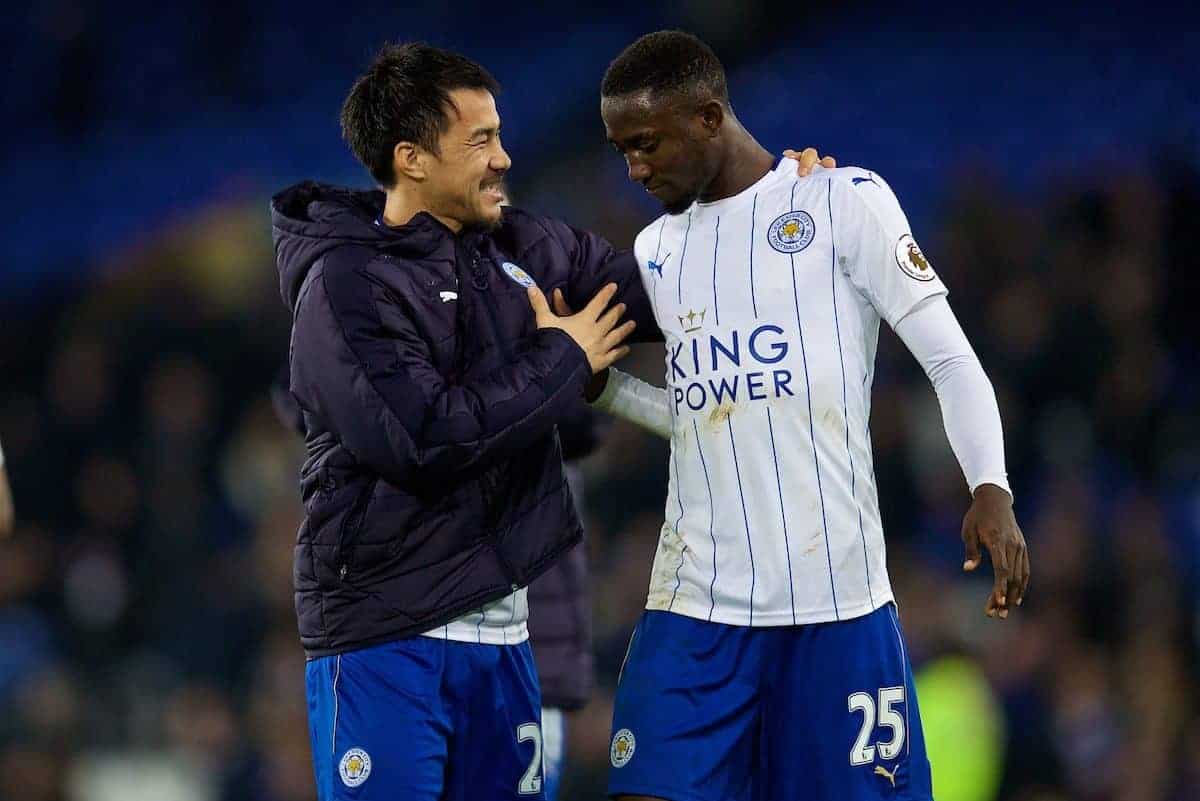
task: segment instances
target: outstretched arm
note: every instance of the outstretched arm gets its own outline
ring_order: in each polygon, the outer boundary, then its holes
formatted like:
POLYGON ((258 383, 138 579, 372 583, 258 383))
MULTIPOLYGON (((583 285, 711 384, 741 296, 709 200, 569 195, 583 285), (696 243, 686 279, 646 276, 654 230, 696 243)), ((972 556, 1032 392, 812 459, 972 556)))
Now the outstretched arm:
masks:
MULTIPOLYGON (((598 397, 591 401, 595 407, 630 422, 647 431, 665 439, 671 439, 672 422, 667 391, 614 368, 596 374, 594 381, 601 386, 598 397)), ((589 386, 589 401, 592 392, 596 391, 594 386, 589 386)))
MULTIPOLYGON (((596 408, 630 422, 665 439, 671 439, 672 422, 667 391, 614 368, 610 367, 594 374, 585 389, 585 399, 596 408)), ((560 288, 553 292, 554 311, 560 317, 569 317, 573 312, 560 288)))
POLYGON ((944 296, 929 297, 896 323, 895 331, 922 366, 936 390, 947 436, 974 498, 963 524, 962 534, 966 551, 965 570, 972 571, 980 564, 980 544, 986 547, 992 560, 995 576, 993 590, 986 605, 987 616, 1006 618, 1011 607, 1021 603, 1030 579, 1029 557, 1024 537, 1015 519, 1005 466, 1002 425, 994 389, 944 296))

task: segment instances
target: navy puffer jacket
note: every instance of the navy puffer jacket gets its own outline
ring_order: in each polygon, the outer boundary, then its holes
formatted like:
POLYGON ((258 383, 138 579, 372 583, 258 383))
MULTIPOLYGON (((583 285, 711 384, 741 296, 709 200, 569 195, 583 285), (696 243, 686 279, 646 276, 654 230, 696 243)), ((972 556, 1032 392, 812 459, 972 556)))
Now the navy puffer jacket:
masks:
POLYGON ((499 229, 455 234, 425 212, 398 229, 378 224, 385 196, 306 182, 283 191, 273 200, 273 236, 284 301, 293 312, 290 391, 303 412, 307 451, 300 482, 305 512, 294 555, 295 600, 302 643, 310 657, 336 653, 424 632, 527 584, 581 538, 581 528, 564 475, 555 423, 577 404, 590 371, 582 350, 559 329, 536 329, 523 282, 533 279, 547 295, 560 286, 577 309, 606 283, 615 280, 643 339, 660 338, 631 253, 616 253, 606 241, 553 220, 506 208, 499 229))

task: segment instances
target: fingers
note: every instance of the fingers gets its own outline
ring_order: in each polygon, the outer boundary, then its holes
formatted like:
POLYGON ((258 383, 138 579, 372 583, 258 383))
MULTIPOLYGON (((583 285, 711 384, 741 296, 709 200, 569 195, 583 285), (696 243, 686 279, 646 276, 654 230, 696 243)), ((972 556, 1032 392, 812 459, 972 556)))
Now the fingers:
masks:
POLYGON ((607 332, 617 325, 626 310, 625 303, 619 303, 609 309, 600 318, 597 322, 597 324, 602 332, 607 332))
POLYGON ((606 350, 610 350, 616 347, 630 335, 636 327, 636 321, 630 320, 608 333, 605 337, 602 344, 606 350))
POLYGON ((1018 543, 1010 549, 1009 564, 1013 567, 1005 590, 1006 606, 1001 612, 1001 617, 1006 618, 1011 608, 1018 604, 1023 580, 1024 562, 1022 551, 1018 543))
POLYGON ((553 293, 553 305, 555 313, 561 316, 569 316, 574 313, 566 301, 564 294, 560 288, 556 288, 553 293))
POLYGON ((819 154, 815 148, 810 147, 804 149, 800 155, 800 167, 806 170, 806 175, 813 167, 819 161, 819 154))
POLYGON ((1022 604, 1030 582, 1030 562, 1028 552, 1028 545, 1023 549, 1024 573, 1018 598, 1016 602, 1018 606, 1022 604))
POLYGON ((797 161, 796 174, 801 177, 810 175, 815 167, 819 166, 828 169, 834 169, 837 165, 836 159, 831 156, 821 157, 815 148, 810 147, 798 152, 787 148, 782 155, 797 161))
POLYGON ((593 365, 593 373, 599 373, 610 367, 616 362, 628 355, 630 351, 630 346, 621 346, 609 351, 595 361, 593 365))
POLYGON ((989 601, 990 610, 987 616, 994 617, 998 613, 1001 618, 1006 618, 1008 613, 1007 604, 1007 588, 1012 577, 1012 569, 1006 550, 1001 546, 988 548, 992 560, 994 572, 994 580, 991 597, 989 601))
POLYGON ((963 564, 963 570, 967 572, 972 572, 979 566, 981 557, 980 558, 979 541, 977 532, 972 524, 965 521, 962 533, 962 538, 964 542, 965 556, 965 560, 963 564))
POLYGON ((814 167, 819 161, 819 156, 816 150, 810 147, 798 152, 794 150, 788 149, 784 151, 784 156, 797 161, 796 174, 801 177, 809 175, 814 167))
POLYGON ((617 285, 614 283, 609 283, 599 290, 587 305, 583 311, 588 315, 588 319, 593 320, 598 320, 614 296, 617 290, 617 285))
POLYGON ((547 316, 551 314, 546 298, 540 289, 535 285, 527 288, 527 295, 531 306, 539 323, 547 316))

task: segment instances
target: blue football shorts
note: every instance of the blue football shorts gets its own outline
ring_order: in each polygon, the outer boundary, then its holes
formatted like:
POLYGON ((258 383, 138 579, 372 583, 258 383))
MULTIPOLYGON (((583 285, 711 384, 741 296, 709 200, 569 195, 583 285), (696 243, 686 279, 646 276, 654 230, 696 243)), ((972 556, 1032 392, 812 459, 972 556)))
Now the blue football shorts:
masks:
POLYGON ((540 801, 544 799, 543 754, 540 695, 530 645, 488 645, 414 637, 337 655, 311 659, 306 666, 306 684, 315 776, 320 801, 479 801, 540 801))
POLYGON ((911 670, 894 604, 889 604, 868 615, 851 620, 797 626, 753 628, 712 623, 662 611, 646 611, 634 632, 617 691, 610 751, 609 796, 641 795, 676 801, 873 801, 877 799, 926 801, 932 798, 930 766, 926 755, 911 670))

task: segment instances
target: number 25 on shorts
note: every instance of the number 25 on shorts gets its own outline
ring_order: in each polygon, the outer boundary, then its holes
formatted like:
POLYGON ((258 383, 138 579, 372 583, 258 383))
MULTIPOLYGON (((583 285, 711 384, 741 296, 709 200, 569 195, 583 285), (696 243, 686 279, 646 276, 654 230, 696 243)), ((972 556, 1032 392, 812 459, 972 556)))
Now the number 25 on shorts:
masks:
POLYGON ((877 704, 874 696, 865 692, 855 692, 848 697, 848 708, 851 713, 863 712, 863 722, 850 754, 850 763, 854 766, 871 764, 875 761, 876 749, 881 760, 893 760, 900 754, 905 742, 906 732, 904 715, 893 707, 905 703, 905 688, 901 686, 879 688, 877 704), (874 745, 870 744, 876 725, 891 730, 891 738, 886 742, 877 741, 874 745))

